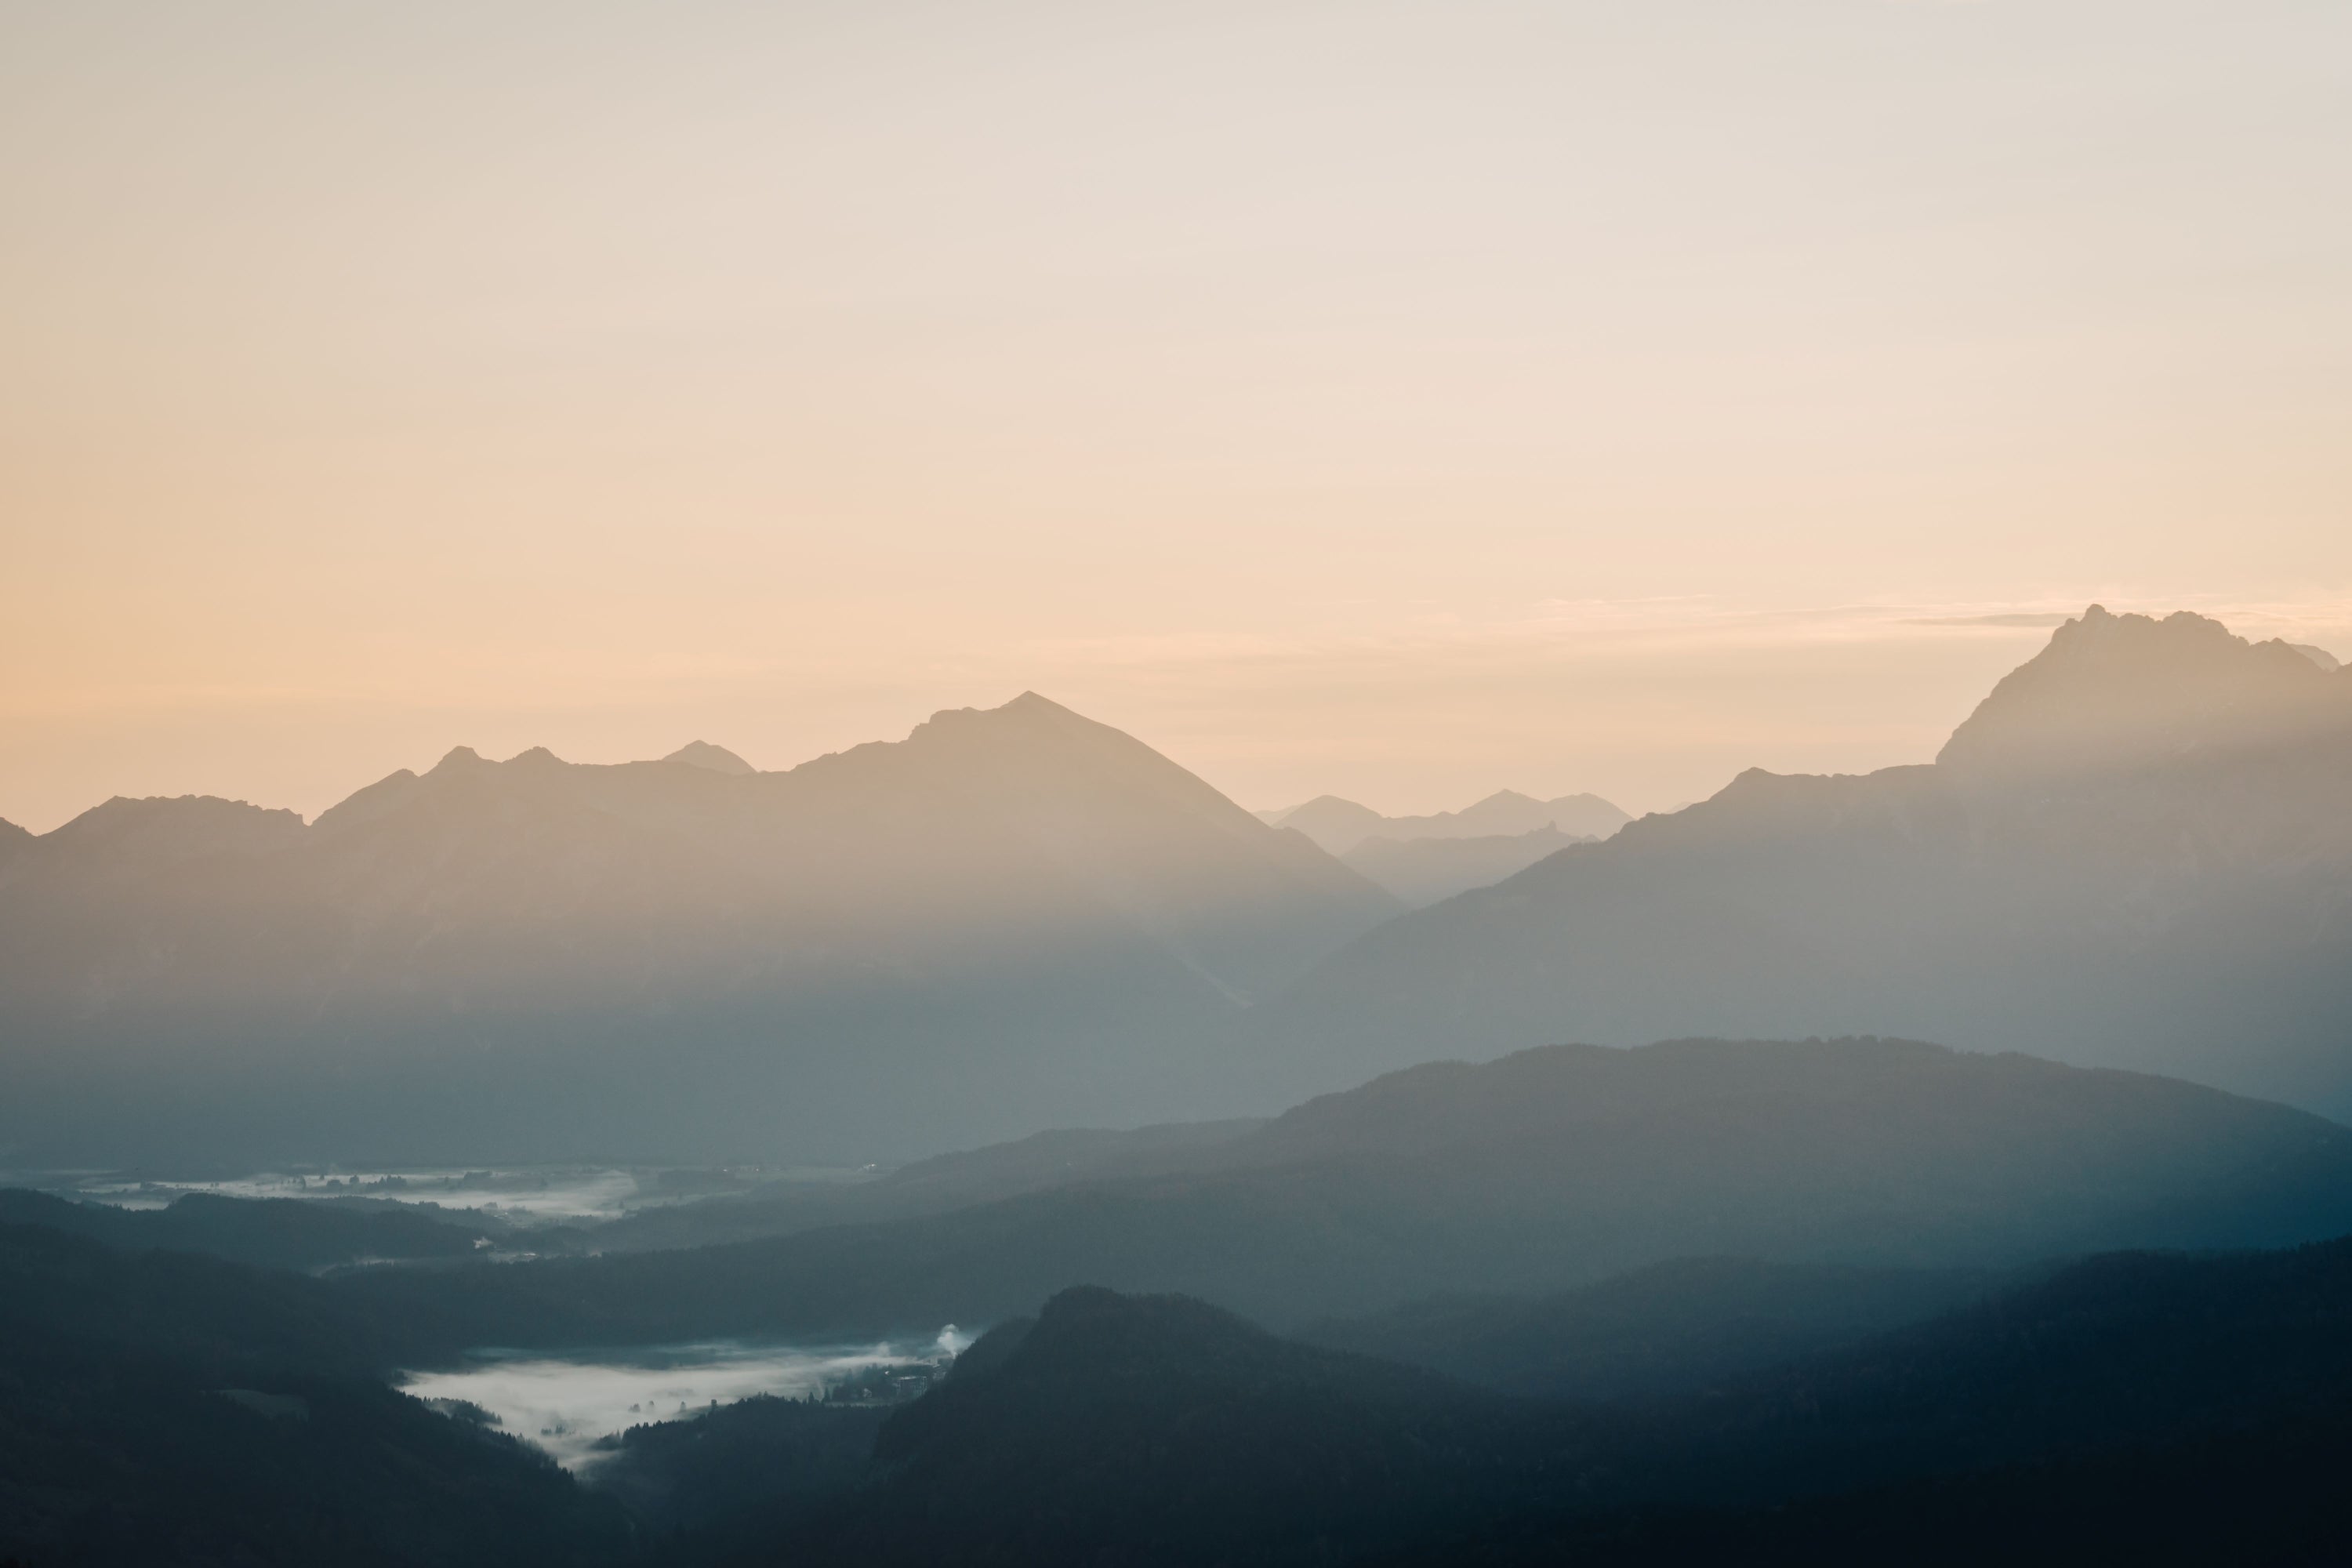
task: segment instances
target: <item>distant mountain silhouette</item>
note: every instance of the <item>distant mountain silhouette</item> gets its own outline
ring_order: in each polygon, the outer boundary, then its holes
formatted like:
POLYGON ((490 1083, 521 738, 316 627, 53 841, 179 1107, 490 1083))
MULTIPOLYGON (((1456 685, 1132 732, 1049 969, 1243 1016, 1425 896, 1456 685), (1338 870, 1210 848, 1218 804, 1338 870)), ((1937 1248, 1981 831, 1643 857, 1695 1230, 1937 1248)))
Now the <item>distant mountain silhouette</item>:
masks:
POLYGON ((1293 807, 1260 811, 1255 814, 1270 826, 1292 828, 1307 835, 1333 853, 1340 853, 1389 820, 1375 811, 1339 796, 1326 795, 1293 807))
POLYGON ((1190 1293, 1279 1327, 1377 1310, 1440 1293, 1554 1291, 1668 1259, 1709 1256, 1923 1268, 1998 1268, 2105 1247, 2276 1245, 2352 1232, 2352 1131, 2305 1113, 2171 1080, 1877 1039, 1780 1043, 1685 1041, 1633 1049, 1552 1047, 1482 1066, 1427 1065, 1300 1106, 1255 1129, 1139 1141, 1066 1172, 1044 1159, 980 1161, 970 1205, 916 1217, 826 1226, 737 1246, 429 1271, 374 1270, 348 1283, 391 1320, 461 1322, 466 1344, 663 1342, 713 1335, 858 1336, 1001 1321, 1069 1283, 1190 1293))
POLYGON ((11 1089, 0 1105, 0 1139, 21 1160, 573 1157, 872 1159, 979 1143, 1053 1125, 1132 1120, 1191 1067, 1169 1050, 1396 910, 1393 900, 1299 837, 1272 829, 1142 743, 1031 693, 998 709, 941 712, 901 742, 866 744, 778 774, 712 769, 716 747, 660 762, 584 767, 537 748, 499 763, 459 747, 423 775, 402 770, 303 825, 296 816, 215 799, 113 800, 0 859, 0 1050, 11 1089))
POLYGON ((1367 839, 1381 837, 1401 841, 1517 837, 1549 829, 1580 837, 1606 837, 1633 818, 1598 795, 1581 793, 1544 801, 1506 789, 1459 811, 1418 816, 1386 817, 1360 805, 1334 795, 1323 795, 1298 806, 1257 814, 1270 825, 1299 830, 1332 854, 1343 856, 1367 839))
POLYGON ((2248 643, 2212 620, 2182 612, 2159 621, 2138 616, 2116 616, 2096 605, 2056 630, 2043 652, 2002 679, 1938 752, 1937 764, 1975 780, 2038 780, 2168 763, 2193 752, 2273 747, 2342 732, 2352 721, 2352 686, 2284 642, 2248 643))
POLYGON ((663 761, 680 763, 722 773, 739 775, 751 773, 756 771, 740 756, 723 748, 698 740, 666 756, 663 761))
POLYGON ((2332 672, 2341 668, 2341 661, 2329 651, 2313 645, 2291 644, 2293 650, 2309 659, 2323 670, 2332 672))
POLYGON ((1409 908, 1421 908, 1470 889, 1491 885, 1573 844, 1593 842, 1594 836, 1568 834, 1549 826, 1515 836, 1400 839, 1377 836, 1361 839, 1339 857, 1343 862, 1388 891, 1409 908))
POLYGON ((1247 1020, 1235 1070, 1265 1072, 1268 1098, 1337 1086, 1440 1052, 1477 1058, 1561 1037, 1627 1044, 1674 1034, 1896 1034, 2166 1073, 2352 1115, 2352 671, 2329 671, 2282 643, 2251 644, 2196 616, 2117 616, 2094 607, 1995 688, 1933 763, 1857 776, 1782 776, 1751 769, 1710 800, 1549 857, 1507 880, 1413 913, 1363 937, 1247 1020))

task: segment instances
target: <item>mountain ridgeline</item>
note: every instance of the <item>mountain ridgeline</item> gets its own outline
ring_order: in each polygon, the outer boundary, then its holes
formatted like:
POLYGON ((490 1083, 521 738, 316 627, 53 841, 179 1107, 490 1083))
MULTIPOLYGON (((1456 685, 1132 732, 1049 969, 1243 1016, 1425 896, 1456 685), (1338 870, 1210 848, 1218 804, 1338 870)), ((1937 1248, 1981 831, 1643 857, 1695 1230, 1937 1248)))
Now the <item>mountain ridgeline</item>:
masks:
POLYGON ((1627 814, 1606 800, 1590 794, 1571 795, 1547 801, 1506 789, 1457 812, 1391 817, 1336 795, 1323 795, 1297 806, 1258 814, 1271 825, 1301 832, 1329 852, 1342 857, 1370 840, 1386 840, 1393 843, 1511 837, 1549 830, 1579 839, 1605 837, 1631 820, 1627 814))
POLYGON ((1635 1563, 2088 1561, 2317 1563, 2340 1560, 2347 1537, 2330 1479, 2352 1446, 2352 1244, 2200 1259, 2130 1255, 2095 1258, 1963 1310, 1783 1365, 1729 1377, 1704 1396, 1605 1405, 1504 1399, 1380 1362, 1287 1342, 1195 1300, 1074 1289, 992 1332, 941 1387, 882 1429, 874 1485, 777 1540, 790 1560, 825 1563, 1297 1563, 1368 1561, 1635 1563))
MULTIPOLYGON (((0 1226, 0 1561, 89 1564, 248 1563, 1717 1563, 2040 1562, 2316 1563, 2342 1560, 2341 1465, 2352 1452, 2352 1242, 2202 1256, 2116 1254, 2042 1268, 2003 1283, 1711 1260, 1648 1271, 1555 1300, 1480 1309, 1509 1343, 1481 1338, 1468 1380, 1275 1335, 1203 1300, 1073 1286, 996 1323, 922 1399, 893 1409, 761 1399, 630 1429, 580 1484, 473 1407, 425 1405, 382 1382, 448 1325, 380 1307, 350 1287, 164 1252, 124 1253, 35 1225, 0 1226)), ((1373 1331, 1403 1354, 1465 1345, 1425 1313, 1373 1331)))
POLYGON ((1884 1033, 2174 1075, 2352 1116, 2352 676, 2284 643, 2250 644, 2199 616, 2113 616, 2094 606, 1991 691, 1933 763, 1855 776, 1783 776, 1751 769, 1708 801, 1551 856, 1507 880, 1402 917, 1363 938, 1247 1019, 1234 1059, 1278 1097, 1333 1088, 1442 1052, 1475 1058, 1561 1038, 1624 1045, 1675 1035, 1884 1033))
POLYGON ((1458 814, 1391 819, 1329 796, 1262 821, 1139 742, 1030 694, 996 710, 945 711, 910 734, 768 774, 703 742, 659 762, 583 767, 538 750, 496 763, 460 748, 425 774, 394 773, 306 824, 291 814, 214 799, 113 800, 49 834, 0 833, 0 1145, 10 1163, 575 1159, 895 1161, 1061 1128, 1254 1116, 1433 1057, 1480 1059, 1563 1040, 1893 1035, 2174 1076, 2352 1115, 2352 671, 2286 643, 2250 644, 2203 617, 2113 616, 2094 606, 1995 688, 1934 762, 1853 777, 1744 773, 1706 803, 1633 823, 1595 797, 1496 795, 1458 814))
POLYGON ((1320 1563, 1417 1552, 1430 1561, 1709 1563, 1770 1541, 1792 1562, 1979 1559, 1998 1542, 2074 1561, 2178 1489, 2189 1553, 2152 1539, 2148 1560, 2326 1561, 2346 1534, 2330 1485, 2352 1443, 2352 1242, 2307 1243, 2352 1229, 2352 1131, 2303 1112, 2161 1079, 1881 1039, 1549 1047, 1484 1065, 1428 1064, 1255 1123, 1043 1138, 908 1168, 923 1212, 691 1250, 478 1263, 453 1217, 218 1198, 131 1215, 19 1195, 0 1221, 0 1556, 85 1563, 1320 1563), (676 1344, 736 1336, 853 1344, 947 1320, 992 1326, 943 1382, 908 1405, 755 1400, 614 1434, 578 1483, 476 1408, 404 1396, 397 1370, 465 1363, 469 1348, 676 1344), (400 1244, 419 1262, 308 1278, 170 1248, 307 1264, 400 1244), (463 1250, 385 1228, 412 1216, 463 1250), (1938 1520, 1935 1541, 1908 1540, 1910 1516, 1938 1520), (2067 1258, 2122 1246, 2184 1253, 2067 1258))
POLYGON ((717 1336, 858 1337, 1002 1321, 1074 1282, 1141 1292, 1182 1291, 1286 1330, 1468 1291, 1526 1295, 1570 1289, 1633 1268, 1700 1257, 1872 1269, 1997 1270, 2102 1248, 2289 1245, 2352 1232, 2352 1131, 2309 1114, 2176 1081, 1891 1040, 1673 1042, 1633 1050, 1550 1047, 1482 1065, 1427 1064, 1211 1137, 1110 1144, 1088 1161, 977 1160, 929 1174, 930 1203, 895 1209, 885 1187, 865 1216, 836 1209, 821 1224, 735 1245, 438 1269, 371 1269, 347 1282, 391 1320, 462 1324, 459 1342, 513 1346, 679 1342, 717 1336))
POLYGON ((1046 1126, 1131 1120, 1136 1107, 1168 1099, 1169 1042, 1200 1035, 1399 908, 1302 837, 1271 828, 1133 739, 1030 694, 994 710, 941 712, 901 742, 869 744, 772 774, 701 744, 662 762, 583 767, 535 750, 499 764, 460 748, 426 773, 395 773, 304 825, 296 815, 215 799, 113 800, 49 834, 0 847, 0 1035, 9 1084, 0 1131, 19 1161, 557 1159, 580 1155, 861 1161, 979 1143, 1046 1126))
POLYGON ((1327 795, 1292 808, 1258 814, 1270 824, 1300 832, 1413 909, 1502 879, 1572 844, 1604 838, 1632 819, 1623 811, 1595 795, 1573 795, 1545 801, 1507 789, 1460 811, 1416 816, 1386 817, 1355 802, 1327 795))

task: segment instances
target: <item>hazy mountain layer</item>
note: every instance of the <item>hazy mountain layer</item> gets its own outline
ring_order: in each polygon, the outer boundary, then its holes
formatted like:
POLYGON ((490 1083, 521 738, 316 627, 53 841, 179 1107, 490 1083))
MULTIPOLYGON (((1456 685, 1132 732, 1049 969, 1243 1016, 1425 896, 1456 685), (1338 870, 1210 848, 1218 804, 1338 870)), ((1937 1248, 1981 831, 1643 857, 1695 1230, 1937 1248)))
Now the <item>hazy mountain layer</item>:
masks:
POLYGON ((1990 1294, 2005 1278, 1979 1271, 1780 1263, 1722 1258, 1673 1259, 1572 1290, 1535 1297, 1450 1294, 1407 1304, 1384 1312, 1312 1324, 1299 1335, 1309 1342, 1433 1370, 1467 1382, 1525 1396, 1618 1401, 1706 1392, 1722 1382, 1936 1316, 1990 1294))
POLYGON ((1997 1268, 2106 1247, 2273 1245, 2352 1232, 2352 1131, 2305 1113, 2175 1081, 1897 1042, 1853 1040, 1782 1044, 1685 1041, 1634 1050, 1551 1047, 1480 1067, 1425 1066, 1301 1106, 1259 1129, 1182 1149, 1164 1142, 1074 1182, 1033 1167, 1034 1191, 929 1216, 831 1226, 729 1247, 356 1276, 342 1287, 396 1313, 457 1324, 462 1342, 514 1345, 668 1342, 715 1334, 869 1335, 994 1322, 1072 1283, 1191 1293, 1278 1325, 1374 1310, 1441 1292, 1555 1290, 1655 1262, 1703 1255, 1923 1268, 1997 1268))
POLYGON ((1360 841, 1339 857, 1343 862, 1388 891, 1408 908, 1421 908, 1470 889, 1491 885, 1575 843, 1593 842, 1593 837, 1566 834, 1548 826, 1517 836, 1399 839, 1375 836, 1360 841))
POLYGON ((394 773, 305 825, 292 814, 212 799, 114 801, 0 855, 0 1047, 10 1082, 0 1129, 20 1163, 215 1156, 253 1164, 293 1157, 392 1161, 620 1155, 861 1161, 978 1143, 1050 1125, 1134 1120, 1192 1071, 1170 1042, 1192 1037, 1398 907, 1301 837, 1271 829, 1141 743, 1031 694, 995 710, 942 712, 899 743, 866 745, 777 774, 735 771, 716 747, 617 767, 570 765, 540 750, 495 764, 460 748, 426 774, 394 773))
POLYGON ((1549 857, 1501 884, 1418 911, 1367 935, 1251 1019, 1239 1063, 1267 1071, 1267 1094, 1333 1086, 1441 1052, 1475 1058, 1562 1037, 1629 1044, 1670 1034, 1898 1034, 2161 1072, 2352 1114, 2352 671, 2329 671, 2282 644, 2250 645, 2199 616, 2113 616, 2095 608, 1998 686, 1932 764, 1828 778, 1748 772, 1711 800, 1549 857))
POLYGON ((496 1231, 471 1215, 425 1208, 345 1205, 333 1201, 246 1200, 200 1194, 185 1194, 163 1209, 135 1211, 21 1190, 0 1190, 0 1225, 36 1225, 91 1238, 121 1250, 196 1252, 257 1267, 314 1271, 339 1265, 469 1257, 496 1231))
POLYGON ((1515 837, 1548 829, 1580 837, 1604 837, 1633 819, 1627 814, 1596 795, 1576 794, 1545 801, 1506 789, 1459 811, 1416 816, 1389 817, 1336 795, 1323 795, 1297 806, 1257 814, 1269 824, 1302 832, 1333 854, 1343 856, 1368 838, 1382 837, 1401 842, 1432 839, 1515 837))
MULTIPOLYGON (((777 1182, 743 1194, 646 1209, 580 1234, 579 1245, 607 1252, 692 1247, 791 1234, 826 1226, 941 1214, 1029 1192, 1091 1181, 1197 1169, 1210 1145, 1227 1142, 1264 1123, 1255 1120, 1158 1125, 1126 1131, 1076 1130, 1045 1131, 1019 1141, 912 1163, 876 1180, 857 1182, 777 1182)), ((533 1238, 532 1246, 552 1250, 549 1238, 533 1238)))

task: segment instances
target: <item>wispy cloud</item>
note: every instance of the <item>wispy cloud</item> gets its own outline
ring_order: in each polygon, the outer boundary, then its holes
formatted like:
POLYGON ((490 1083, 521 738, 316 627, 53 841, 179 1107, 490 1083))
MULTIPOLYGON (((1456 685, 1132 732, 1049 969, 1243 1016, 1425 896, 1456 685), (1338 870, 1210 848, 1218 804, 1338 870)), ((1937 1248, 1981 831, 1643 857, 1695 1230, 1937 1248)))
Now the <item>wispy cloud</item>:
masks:
POLYGON ((1909 626, 1980 626, 2022 628, 2050 628, 2063 625, 2072 617, 2065 613, 2011 612, 1971 616, 1906 617, 1898 624, 1909 626))

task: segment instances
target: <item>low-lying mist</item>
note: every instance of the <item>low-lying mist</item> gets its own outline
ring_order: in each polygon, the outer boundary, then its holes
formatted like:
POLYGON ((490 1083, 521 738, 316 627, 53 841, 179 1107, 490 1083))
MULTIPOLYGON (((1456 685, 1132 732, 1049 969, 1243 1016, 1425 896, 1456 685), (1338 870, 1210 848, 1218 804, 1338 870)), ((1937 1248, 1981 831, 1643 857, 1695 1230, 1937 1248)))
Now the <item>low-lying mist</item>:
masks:
POLYGON ((161 1210, 190 1194, 246 1199, 371 1200, 457 1210, 491 1212, 511 1224, 525 1226, 613 1220, 632 1213, 751 1191, 779 1183, 844 1184, 869 1178, 875 1168, 700 1167, 656 1168, 585 1165, 527 1165, 481 1168, 377 1169, 257 1172, 228 1178, 167 1177, 150 1174, 34 1173, 0 1177, 0 1184, 18 1185, 131 1210, 161 1210))
POLYGON ((900 1369, 921 1384, 970 1342, 970 1337, 950 1323, 931 1342, 815 1347, 727 1341, 604 1350, 572 1355, 520 1355, 486 1349, 459 1369, 413 1373, 403 1381, 405 1392, 429 1402, 462 1402, 488 1414, 499 1428, 548 1452, 567 1468, 583 1472, 611 1450, 606 1440, 635 1426, 687 1419, 761 1394, 803 1399, 851 1391, 865 1399, 887 1399, 919 1390, 869 1374, 900 1369))

